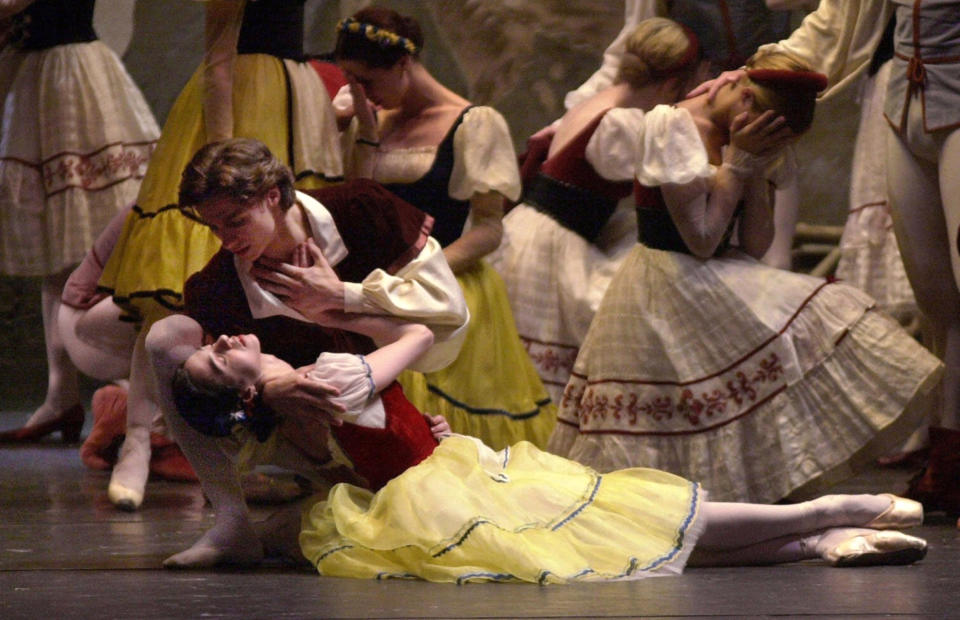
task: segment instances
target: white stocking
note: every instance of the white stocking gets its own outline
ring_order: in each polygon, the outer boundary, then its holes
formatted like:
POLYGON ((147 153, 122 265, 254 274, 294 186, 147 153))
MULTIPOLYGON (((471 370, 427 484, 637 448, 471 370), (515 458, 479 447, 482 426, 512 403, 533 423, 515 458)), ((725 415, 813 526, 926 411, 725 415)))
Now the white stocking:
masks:
POLYGON ((149 474, 150 446, 150 431, 154 422, 160 415, 156 400, 153 378, 144 347, 144 336, 140 336, 136 341, 131 365, 130 384, 128 401, 126 435, 116 464, 113 469, 108 489, 108 493, 111 503, 124 510, 135 510, 142 503, 147 479, 149 474))
POLYGON ((720 502, 706 502, 703 507, 702 516, 706 525, 697 545, 697 549, 726 550, 742 548, 785 537, 793 537, 832 527, 864 525, 880 514, 892 504, 888 497, 877 495, 828 495, 797 504, 778 505, 720 502))
POLYGON ((58 322, 61 339, 73 363, 84 374, 102 381, 114 381, 125 378, 129 375, 137 331, 132 324, 119 321, 121 310, 110 298, 106 298, 85 311, 61 304, 58 313, 58 322))
POLYGON ((922 158, 915 155, 905 141, 891 130, 887 142, 888 194, 890 198, 896 236, 906 271, 921 311, 929 321, 935 338, 932 349, 943 357, 945 368, 939 425, 957 429, 960 406, 960 259, 956 246, 957 229, 960 224, 960 183, 955 172, 960 164, 960 131, 954 131, 943 140, 927 136, 925 146, 935 154, 922 158))
POLYGON ((44 277, 41 290, 42 315, 48 371, 48 383, 44 402, 28 419, 26 426, 31 426, 51 420, 65 410, 79 403, 78 373, 76 368, 72 363, 63 344, 57 325, 57 315, 60 304, 60 299, 66 279, 72 270, 68 269, 60 273, 44 277))
POLYGON ((223 449, 217 439, 199 433, 187 424, 176 412, 166 415, 169 429, 199 478, 204 491, 215 512, 215 524, 188 549, 168 558, 163 564, 170 568, 206 567, 218 564, 250 565, 259 562, 263 554, 262 546, 252 524, 234 461, 223 449))

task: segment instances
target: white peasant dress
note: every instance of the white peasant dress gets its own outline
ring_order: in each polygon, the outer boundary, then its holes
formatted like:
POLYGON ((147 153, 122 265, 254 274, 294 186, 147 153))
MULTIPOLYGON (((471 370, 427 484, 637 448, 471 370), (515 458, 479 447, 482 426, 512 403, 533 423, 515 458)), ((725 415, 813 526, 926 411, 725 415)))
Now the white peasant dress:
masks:
POLYGON ((149 106, 114 52, 103 43, 97 41, 69 43, 38 50, 19 49, 10 44, 0 51, 0 245, 0 274, 23 276, 49 276, 80 262, 99 234, 118 211, 134 202, 160 132, 149 106))
MULTIPOLYGON (((941 364, 861 291, 847 285, 771 268, 733 248, 709 259, 636 245, 611 283, 582 346, 558 411, 558 423, 547 449, 606 472, 629 466, 655 467, 702 483, 714 500, 768 502, 810 493, 851 473, 853 468, 903 440, 925 413, 913 404, 939 379, 941 364)), ((660 105, 645 116, 635 167, 639 181, 649 187, 671 183, 708 188, 714 173, 691 116, 684 110, 660 105)))
MULTIPOLYGON (((498 251, 489 260, 504 278, 519 334, 553 401, 559 403, 579 349, 610 280, 635 243, 637 234, 633 194, 620 200, 615 210, 593 242, 559 223, 551 216, 526 203, 518 204, 504 219, 504 239, 498 251)), ((597 171, 609 171, 599 175, 612 183, 632 180, 636 123, 642 123, 643 110, 612 109, 605 114, 588 142, 585 153, 586 162, 597 171)))

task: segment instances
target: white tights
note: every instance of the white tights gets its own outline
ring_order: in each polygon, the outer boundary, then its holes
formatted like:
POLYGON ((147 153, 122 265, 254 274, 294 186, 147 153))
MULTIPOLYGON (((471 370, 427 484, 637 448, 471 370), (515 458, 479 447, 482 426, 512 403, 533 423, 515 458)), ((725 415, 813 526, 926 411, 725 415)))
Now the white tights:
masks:
POLYGON ((707 502, 703 505, 701 516, 705 521, 705 528, 690 558, 690 565, 755 565, 797 561, 819 557, 818 544, 823 534, 837 528, 863 526, 890 506, 889 497, 874 495, 827 495, 805 502, 789 505, 768 505, 741 503, 707 502))
POLYGON ((890 198, 896 236, 908 278, 915 294, 919 308, 929 321, 933 338, 933 350, 946 363, 939 411, 940 419, 931 421, 952 429, 960 428, 960 255, 957 248, 957 236, 960 223, 960 168, 960 130, 942 130, 931 134, 922 132, 921 106, 915 99, 910 107, 904 138, 889 130, 887 144, 888 194, 890 198))

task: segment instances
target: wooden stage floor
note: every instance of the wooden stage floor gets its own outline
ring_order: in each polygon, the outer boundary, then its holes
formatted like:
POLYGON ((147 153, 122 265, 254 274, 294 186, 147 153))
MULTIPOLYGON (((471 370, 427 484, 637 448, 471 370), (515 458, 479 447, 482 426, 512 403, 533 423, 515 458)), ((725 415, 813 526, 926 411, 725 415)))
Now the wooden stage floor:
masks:
MULTIPOLYGON (((630 582, 543 587, 523 584, 472 584, 460 586, 408 581, 378 582, 323 578, 308 570, 268 566, 255 570, 166 571, 159 566, 163 558, 190 545, 211 523, 210 507, 205 507, 198 485, 150 481, 146 504, 136 513, 117 512, 106 499, 107 473, 87 471, 80 463, 76 448, 52 440, 33 447, 0 447, 0 618, 286 618, 543 618, 568 617, 733 618, 759 616, 816 618, 921 617, 960 618, 960 533, 944 515, 932 514, 916 533, 927 538, 932 547, 926 559, 915 566, 837 569, 813 562, 772 567, 691 569, 682 576, 630 582)), ((873 469, 835 488, 840 492, 874 492, 902 490, 907 472, 873 469)), ((0 428, 14 427, 25 416, 13 412, 0 414, 0 428)), ((267 516, 267 509, 256 509, 258 518, 267 516)))

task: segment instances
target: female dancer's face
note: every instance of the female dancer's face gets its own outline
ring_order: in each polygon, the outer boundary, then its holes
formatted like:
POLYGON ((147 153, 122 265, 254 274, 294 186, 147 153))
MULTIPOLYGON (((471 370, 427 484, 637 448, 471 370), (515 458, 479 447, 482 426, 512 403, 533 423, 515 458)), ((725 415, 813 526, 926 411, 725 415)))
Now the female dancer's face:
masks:
POLYGON ((201 385, 214 386, 242 389, 254 385, 261 375, 261 359, 260 342, 254 334, 231 336, 222 335, 212 344, 204 346, 198 350, 186 360, 184 367, 192 380, 201 385))
POLYGON ((231 198, 217 198, 200 205, 197 210, 204 222, 209 225, 213 233, 219 238, 226 249, 237 256, 252 261, 257 260, 264 252, 276 235, 279 209, 279 190, 274 187, 261 197, 247 202, 240 202, 231 198))
POLYGON ((363 62, 354 60, 340 60, 338 64, 343 71, 355 79, 363 88, 367 98, 380 108, 389 109, 399 107, 409 84, 406 71, 409 60, 405 57, 388 68, 382 68, 372 67, 363 62))

